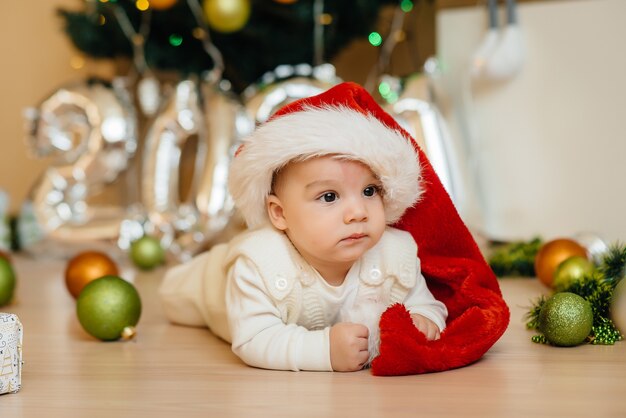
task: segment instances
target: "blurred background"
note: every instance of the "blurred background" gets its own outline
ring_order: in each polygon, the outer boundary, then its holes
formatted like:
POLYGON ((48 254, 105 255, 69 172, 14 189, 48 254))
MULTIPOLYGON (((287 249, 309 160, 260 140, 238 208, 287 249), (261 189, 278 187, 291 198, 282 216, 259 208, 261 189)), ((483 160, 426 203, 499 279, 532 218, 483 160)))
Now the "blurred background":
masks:
POLYGON ((184 260, 240 226, 225 187, 227 166, 239 139, 288 101, 314 94, 344 80, 362 83, 389 113, 419 139, 460 213, 476 236, 495 242, 593 233, 610 242, 626 237, 626 199, 622 177, 626 148, 622 125, 626 117, 626 55, 622 51, 626 33, 624 0, 422 0, 349 2, 312 0, 60 0, 8 3, 0 20, 2 66, 0 112, 3 134, 0 156, 0 212, 8 220, 0 235, 4 247, 70 254, 72 246, 95 242, 127 249, 130 242, 145 233, 157 235, 175 257, 184 260))

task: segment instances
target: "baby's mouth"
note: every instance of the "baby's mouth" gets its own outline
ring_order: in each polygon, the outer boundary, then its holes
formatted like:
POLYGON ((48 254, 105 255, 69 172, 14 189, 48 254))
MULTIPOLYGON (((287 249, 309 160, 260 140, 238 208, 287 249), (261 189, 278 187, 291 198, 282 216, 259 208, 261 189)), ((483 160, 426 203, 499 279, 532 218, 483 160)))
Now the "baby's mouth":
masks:
POLYGON ((359 240, 367 236, 366 234, 360 233, 355 233, 341 240, 344 241, 354 241, 359 240))

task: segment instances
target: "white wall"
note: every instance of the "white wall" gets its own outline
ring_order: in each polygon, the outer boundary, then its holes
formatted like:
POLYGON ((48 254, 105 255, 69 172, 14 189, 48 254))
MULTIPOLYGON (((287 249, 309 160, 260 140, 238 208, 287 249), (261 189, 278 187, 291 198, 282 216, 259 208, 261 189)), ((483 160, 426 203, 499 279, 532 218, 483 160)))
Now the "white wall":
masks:
MULTIPOLYGON (((462 79, 466 75, 471 55, 485 34, 487 20, 485 7, 444 10, 438 14, 437 45, 438 55, 446 72, 443 84, 453 105, 446 116, 465 149, 464 154, 468 158, 468 140, 474 141, 476 151, 471 155, 476 164, 477 187, 465 186, 476 200, 467 199, 463 212, 469 223, 493 240, 527 239, 539 233, 547 239, 557 236, 568 236, 587 231, 597 233, 609 242, 626 239, 626 15, 626 0, 568 0, 520 4, 518 10, 526 51, 525 65, 517 77, 506 83, 480 85, 472 81, 471 100, 462 100, 462 79), (475 131, 469 135, 462 122, 465 116, 475 131)), ((467 168, 466 175, 471 176, 472 170, 467 168)))

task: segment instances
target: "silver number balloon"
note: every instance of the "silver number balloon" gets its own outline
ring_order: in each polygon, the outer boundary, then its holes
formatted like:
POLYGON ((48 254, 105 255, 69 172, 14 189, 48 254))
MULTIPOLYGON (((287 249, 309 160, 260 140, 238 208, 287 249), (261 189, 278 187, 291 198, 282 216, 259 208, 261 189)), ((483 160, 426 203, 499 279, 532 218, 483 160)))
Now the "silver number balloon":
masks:
POLYGON ((233 217, 234 209, 227 188, 227 173, 238 142, 242 136, 250 132, 252 124, 237 100, 210 84, 200 87, 194 80, 184 80, 178 84, 146 134, 143 160, 142 191, 143 202, 151 227, 160 234, 162 243, 180 260, 188 259, 224 231, 233 217), (190 192, 185 200, 180 199, 181 182, 180 171, 184 146, 195 136, 198 141, 190 192))
MULTIPOLYGON (((419 86, 427 81, 421 77, 414 77, 408 81, 398 100, 394 103, 384 106, 386 111, 391 114, 398 123, 413 136, 427 155, 434 169, 452 200, 456 203, 459 191, 459 173, 456 153, 452 139, 444 119, 436 106, 429 101, 414 97, 414 95, 423 95, 424 86, 419 86)), ((387 76, 388 85, 399 84, 387 76)))
MULTIPOLYGON (((59 89, 44 100, 35 108, 28 109, 25 114, 27 125, 27 142, 33 154, 39 157, 51 156, 56 158, 30 190, 29 196, 23 206, 20 224, 22 243, 25 248, 37 251, 37 242, 43 239, 48 242, 82 243, 86 241, 113 240, 117 238, 120 222, 125 216, 126 203, 122 197, 114 204, 94 204, 90 199, 114 181, 126 170, 137 147, 137 123, 125 79, 117 78, 110 84, 96 80, 73 83, 59 89)), ((61 246, 46 246, 47 250, 61 246)))
POLYGON ((341 81, 336 77, 334 67, 330 64, 325 64, 315 67, 305 64, 295 66, 285 65, 278 66, 274 71, 266 73, 257 84, 246 89, 243 94, 246 102, 246 108, 257 124, 265 122, 279 109, 285 105, 298 99, 309 97, 321 93, 341 81))

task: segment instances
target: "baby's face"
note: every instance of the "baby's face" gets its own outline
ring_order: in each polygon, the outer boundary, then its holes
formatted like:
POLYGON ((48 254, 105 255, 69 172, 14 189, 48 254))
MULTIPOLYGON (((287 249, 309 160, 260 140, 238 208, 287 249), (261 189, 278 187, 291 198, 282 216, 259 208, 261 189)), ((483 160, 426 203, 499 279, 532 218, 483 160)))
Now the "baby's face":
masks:
POLYGON ((272 215, 272 205, 270 204, 270 217, 277 228, 285 231, 304 259, 320 271, 330 268, 346 269, 378 242, 385 229, 385 216, 381 190, 381 183, 367 166, 359 162, 338 159, 326 156, 311 159, 301 162, 291 163, 282 170, 276 183, 276 196, 272 196, 280 213, 277 222, 272 215))

